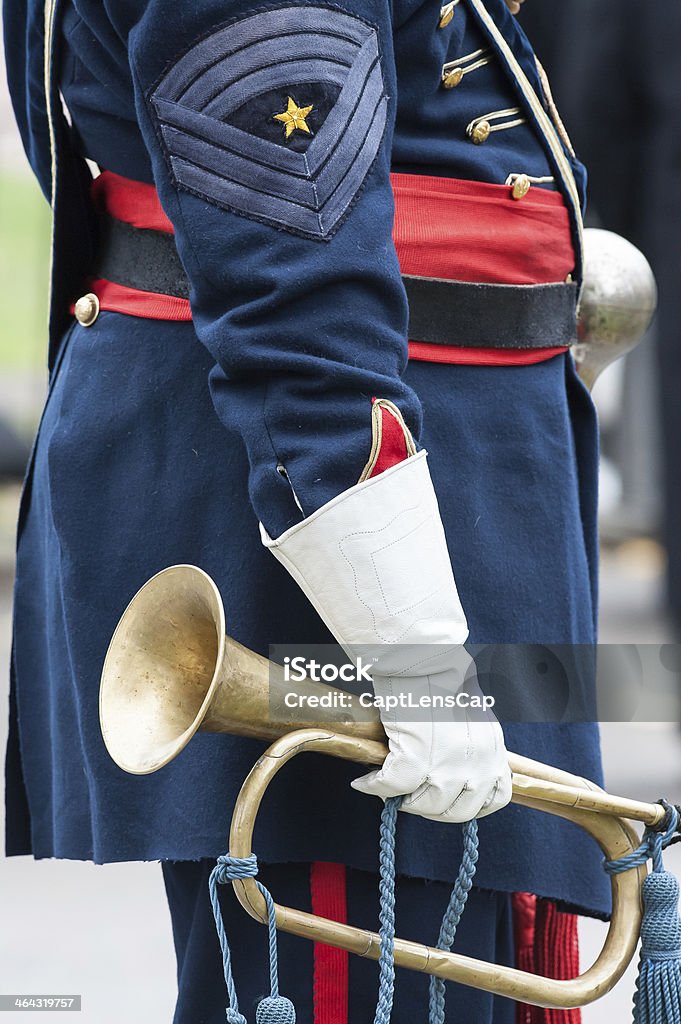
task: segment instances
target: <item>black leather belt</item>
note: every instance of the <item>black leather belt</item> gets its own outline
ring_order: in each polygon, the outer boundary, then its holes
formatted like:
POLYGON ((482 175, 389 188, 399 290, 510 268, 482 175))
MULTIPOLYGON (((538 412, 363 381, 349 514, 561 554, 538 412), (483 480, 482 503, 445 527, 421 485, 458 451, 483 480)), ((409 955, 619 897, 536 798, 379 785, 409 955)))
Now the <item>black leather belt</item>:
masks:
MULTIPOLYGON (((402 276, 409 303, 409 340, 433 344, 489 348, 518 349, 570 346, 576 339, 577 286, 573 283, 526 285, 480 284, 430 278, 402 276)), ((189 298, 189 284, 171 234, 153 230, 137 228, 106 215, 101 219, 101 236, 95 276, 134 289, 185 298, 189 298)))

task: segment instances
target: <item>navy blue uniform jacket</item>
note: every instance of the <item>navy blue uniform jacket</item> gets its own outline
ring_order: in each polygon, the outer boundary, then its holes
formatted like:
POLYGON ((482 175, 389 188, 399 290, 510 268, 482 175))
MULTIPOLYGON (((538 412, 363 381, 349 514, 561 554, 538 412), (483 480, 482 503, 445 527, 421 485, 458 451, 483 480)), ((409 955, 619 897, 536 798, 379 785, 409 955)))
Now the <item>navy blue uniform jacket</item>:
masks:
MULTIPOLYGON (((596 436, 593 407, 566 354, 532 366, 486 367, 407 362, 407 303, 392 238, 391 170, 500 183, 521 171, 562 192, 570 213, 578 279, 584 173, 556 128, 531 47, 502 0, 463 0, 442 9, 434 0, 344 0, 340 3, 236 0, 65 0, 54 4, 49 26, 54 174, 43 84, 43 3, 11 0, 4 5, 8 71, 19 126, 34 171, 56 206, 50 352, 51 386, 23 496, 18 551, 7 792, 9 853, 105 860, 212 857, 223 850, 233 796, 262 745, 233 737, 199 736, 175 762, 150 778, 127 777, 106 756, 97 724, 97 687, 107 643, 126 602, 150 575, 173 562, 198 563, 215 578, 224 596, 230 633, 265 654, 269 643, 322 642, 331 639, 292 581, 259 544, 258 519, 274 537, 297 520, 306 515, 355 482, 369 455, 371 396, 392 399, 427 450, 472 642, 590 643, 594 641, 596 436), (68 314, 91 261, 83 156, 112 172, 156 186, 190 282, 193 324, 151 321, 108 311, 85 329, 68 314), (454 89, 442 88, 442 65, 481 52, 486 59, 454 89), (485 114, 498 127, 482 146, 473 143, 466 125, 485 114), (288 100, 308 112, 306 129, 285 133, 288 100), (66 101, 73 128, 63 119, 58 88, 66 101)), ((308 758, 281 775, 266 806, 254 848, 263 861, 340 860, 364 869, 376 866, 378 803, 349 790, 352 766, 308 758)), ((570 825, 512 806, 483 822, 479 885, 502 890, 531 890, 596 914, 607 911, 607 890, 594 844, 570 825)), ((555 723, 508 726, 508 747, 598 780, 600 771, 596 726, 555 723)), ((454 879, 460 856, 459 829, 413 819, 400 823, 399 868, 408 875, 454 879)))

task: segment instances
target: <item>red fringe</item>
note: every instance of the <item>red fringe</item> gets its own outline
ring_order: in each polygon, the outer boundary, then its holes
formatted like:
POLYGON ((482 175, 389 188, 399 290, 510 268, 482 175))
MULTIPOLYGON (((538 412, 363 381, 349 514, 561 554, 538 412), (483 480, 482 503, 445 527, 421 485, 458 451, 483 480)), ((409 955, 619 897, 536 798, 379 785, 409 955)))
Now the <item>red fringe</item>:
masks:
MULTIPOLYGON (((513 895, 513 917, 517 966, 522 970, 559 980, 569 980, 579 975, 579 954, 577 916, 559 911, 554 903, 527 893, 519 893, 513 895)), ((540 1008, 518 1002, 516 1010, 516 1024, 581 1024, 581 1011, 577 1009, 561 1010, 540 1008)))

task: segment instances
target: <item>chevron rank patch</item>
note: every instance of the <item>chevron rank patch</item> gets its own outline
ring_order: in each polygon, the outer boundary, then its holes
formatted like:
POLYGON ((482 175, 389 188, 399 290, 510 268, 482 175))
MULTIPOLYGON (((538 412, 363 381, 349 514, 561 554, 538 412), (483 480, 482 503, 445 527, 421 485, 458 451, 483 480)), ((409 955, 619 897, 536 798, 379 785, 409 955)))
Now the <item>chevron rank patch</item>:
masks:
POLYGON ((165 74, 149 95, 176 185, 232 211, 319 240, 328 239, 337 229, 366 178, 380 146, 386 125, 387 98, 380 64, 378 38, 373 26, 336 8, 305 4, 263 9, 221 27, 192 46, 165 74))

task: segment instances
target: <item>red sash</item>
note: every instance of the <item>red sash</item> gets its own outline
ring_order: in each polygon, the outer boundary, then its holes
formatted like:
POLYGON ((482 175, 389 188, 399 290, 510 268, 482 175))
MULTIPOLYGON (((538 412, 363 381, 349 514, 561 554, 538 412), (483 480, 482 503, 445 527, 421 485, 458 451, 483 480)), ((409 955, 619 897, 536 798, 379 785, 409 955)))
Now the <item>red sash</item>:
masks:
MULTIPOLYGON (((568 214, 561 193, 535 187, 521 200, 515 201, 508 186, 413 174, 391 174, 396 213, 393 234, 402 275, 487 284, 532 285, 564 282, 574 268, 575 260, 568 214)), ((173 225, 162 209, 155 187, 105 171, 92 183, 94 201, 112 217, 138 228, 173 233, 173 225)), ((192 315, 188 299, 133 288, 99 278, 89 283, 90 290, 97 295, 101 309, 152 319, 191 321, 192 315)), ((425 343, 416 338, 409 340, 409 359, 436 362, 487 365, 521 365, 544 361, 566 349, 553 347, 525 349, 475 348, 425 343)))

